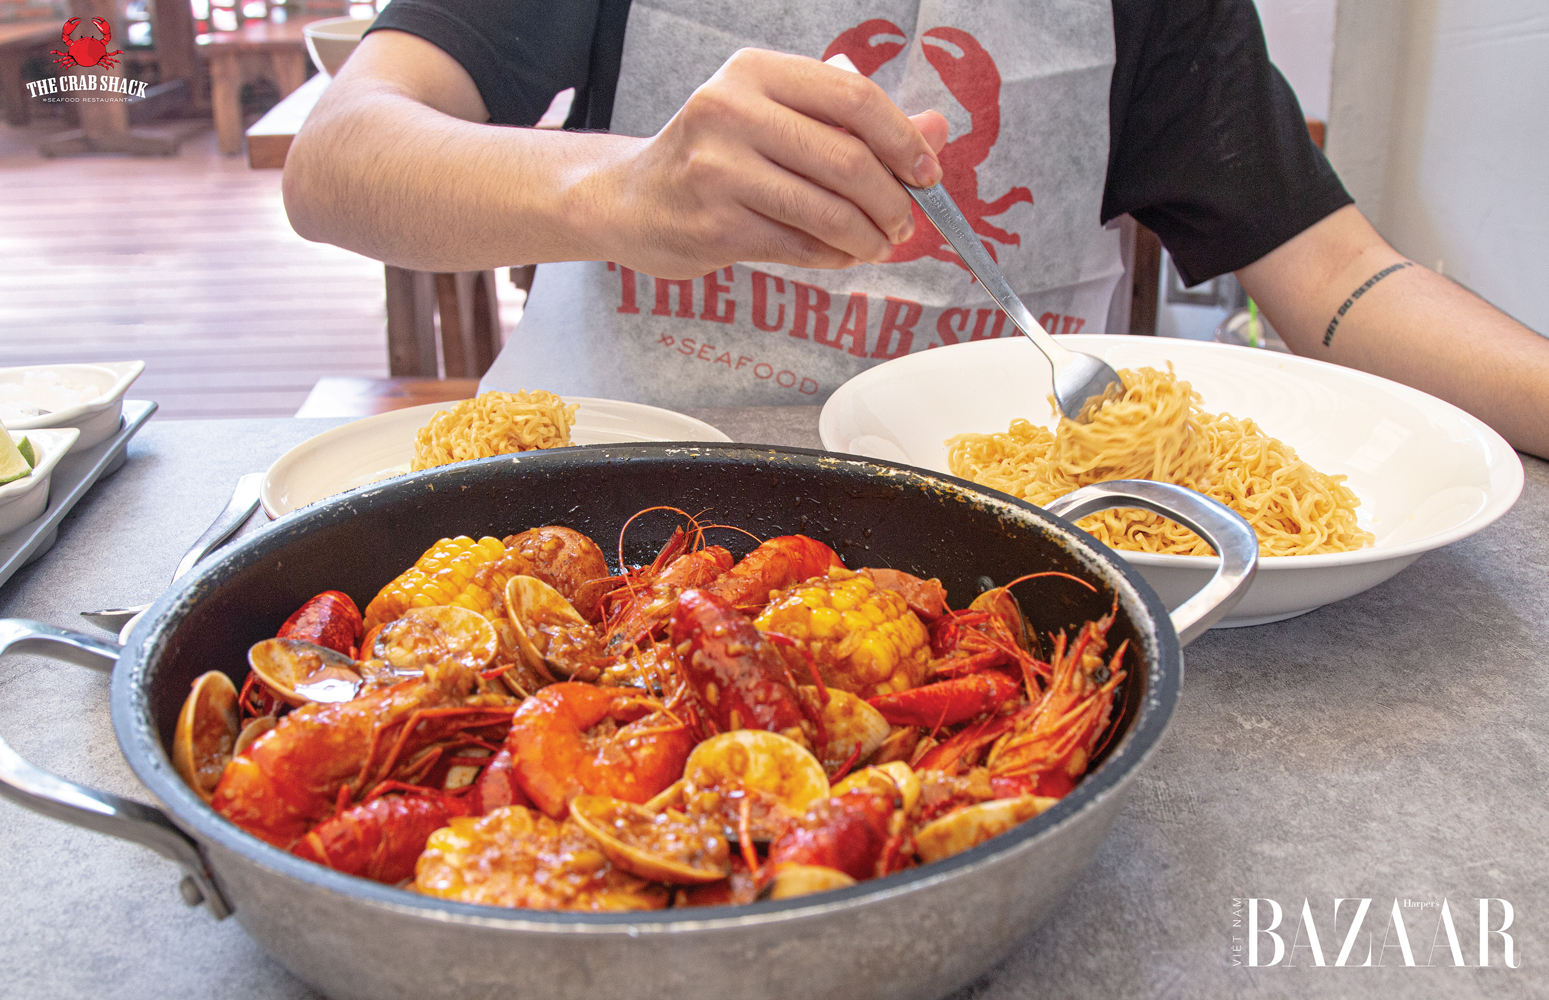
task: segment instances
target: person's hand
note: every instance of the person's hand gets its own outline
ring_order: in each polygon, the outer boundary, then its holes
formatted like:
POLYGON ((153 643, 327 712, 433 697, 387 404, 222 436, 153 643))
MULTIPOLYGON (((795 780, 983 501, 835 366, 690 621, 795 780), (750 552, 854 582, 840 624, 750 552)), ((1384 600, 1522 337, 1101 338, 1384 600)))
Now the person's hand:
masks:
POLYGON ((602 172, 590 194, 602 256, 664 279, 695 277, 736 261, 772 262, 831 269, 886 260, 893 246, 913 234, 912 202, 892 175, 921 187, 937 183, 942 173, 936 154, 947 138, 947 121, 934 111, 908 118, 870 79, 803 57, 747 48, 734 54, 659 132, 602 172))

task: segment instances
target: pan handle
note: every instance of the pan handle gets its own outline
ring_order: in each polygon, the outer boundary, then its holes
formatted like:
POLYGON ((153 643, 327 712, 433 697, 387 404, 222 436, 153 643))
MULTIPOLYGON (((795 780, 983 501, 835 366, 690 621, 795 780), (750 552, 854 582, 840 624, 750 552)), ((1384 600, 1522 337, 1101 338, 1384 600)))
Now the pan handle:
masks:
POLYGON ((1117 508, 1143 508, 1188 527, 1210 544, 1220 556, 1219 566, 1209 583, 1170 615, 1181 644, 1187 645, 1227 614, 1246 593, 1258 567, 1258 540, 1251 526, 1237 513, 1221 503, 1192 490, 1175 485, 1145 480, 1119 480, 1095 484, 1067 494, 1046 506, 1049 512, 1073 522, 1095 512, 1117 508))
MULTIPOLYGON (((178 889, 189 906, 203 902, 218 920, 230 915, 230 907, 214 883, 197 843, 175 826, 162 810, 69 782, 32 766, 0 738, 0 795, 22 806, 64 822, 138 843, 177 863, 186 873, 178 889)), ((0 655, 11 651, 36 654, 111 673, 122 647, 114 643, 25 619, 0 619, 0 655)))

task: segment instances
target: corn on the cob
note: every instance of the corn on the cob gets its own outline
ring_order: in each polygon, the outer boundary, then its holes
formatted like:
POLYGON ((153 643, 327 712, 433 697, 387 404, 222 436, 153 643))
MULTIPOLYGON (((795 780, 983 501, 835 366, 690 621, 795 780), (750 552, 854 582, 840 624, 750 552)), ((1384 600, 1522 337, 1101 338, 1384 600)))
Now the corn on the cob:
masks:
POLYGON ((506 548, 498 538, 485 537, 476 542, 468 536, 439 540, 419 558, 414 565, 383 588, 368 605, 364 616, 366 629, 400 618, 409 608, 458 605, 488 616, 491 610, 499 605, 505 581, 486 576, 480 579, 479 570, 503 556, 506 548))
POLYGON ((778 594, 755 622, 756 628, 785 634, 810 651, 825 683, 865 698, 917 687, 924 677, 929 659, 928 631, 898 593, 878 588, 870 577, 835 568, 825 577, 812 579, 778 594))

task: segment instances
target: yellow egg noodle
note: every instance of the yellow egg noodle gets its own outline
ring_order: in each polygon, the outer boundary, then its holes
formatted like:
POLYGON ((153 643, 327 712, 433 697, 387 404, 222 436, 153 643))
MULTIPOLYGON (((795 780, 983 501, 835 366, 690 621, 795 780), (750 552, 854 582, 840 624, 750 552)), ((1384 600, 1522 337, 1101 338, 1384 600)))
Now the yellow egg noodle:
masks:
POLYGON ((558 395, 542 390, 530 392, 523 390, 515 393, 486 392, 472 399, 459 402, 450 411, 437 411, 428 424, 417 432, 412 470, 417 471, 455 462, 531 450, 568 446, 578 404, 566 404, 558 395))
MULTIPOLYGON (((947 440, 951 473, 1042 506, 1081 487, 1102 481, 1135 478, 1168 482, 1192 488, 1230 506, 1251 524, 1259 536, 1261 556, 1282 556, 1351 551, 1371 544, 1375 536, 1357 526, 1355 511, 1360 501, 1339 475, 1325 475, 1298 458, 1293 449, 1263 432, 1252 420, 1206 413, 1190 384, 1177 379, 1169 363, 1166 373, 1152 368, 1122 371, 1125 393, 1100 405, 1086 425, 1061 418, 1055 432, 1018 418, 1004 434, 959 434, 947 440)), ((1144 510, 1122 509, 1093 514, 1078 525, 1112 548, 1179 555, 1211 555, 1211 548, 1189 529, 1144 510)))

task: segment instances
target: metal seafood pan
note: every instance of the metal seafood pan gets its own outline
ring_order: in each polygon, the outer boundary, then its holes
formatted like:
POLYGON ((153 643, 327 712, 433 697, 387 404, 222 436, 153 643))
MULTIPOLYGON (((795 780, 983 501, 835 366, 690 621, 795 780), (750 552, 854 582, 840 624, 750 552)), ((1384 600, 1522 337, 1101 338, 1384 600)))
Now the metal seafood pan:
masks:
MULTIPOLYGON (((1184 642, 1225 612, 1255 570, 1252 529, 1224 508, 1185 490, 1149 483, 1105 484, 1065 499, 1071 517, 1112 505, 1163 508, 1212 537, 1224 554, 1222 574, 1173 622, 1146 583, 1108 550, 1051 513, 954 479, 898 465, 804 450, 715 445, 591 446, 488 460, 417 474, 355 490, 287 516, 201 565, 159 600, 123 647, 32 622, 0 621, 0 650, 36 652, 112 672, 112 719, 123 754, 162 807, 154 808, 76 786, 34 769, 0 742, 0 794, 60 819, 144 843, 184 867, 183 896, 222 917, 231 912, 252 937, 303 980, 338 998, 527 997, 933 997, 954 989, 986 970, 1059 902, 1107 834, 1135 774, 1157 747, 1180 694, 1184 642), (362 605, 440 536, 511 534, 531 526, 560 522, 586 532, 610 552, 630 514, 663 503, 767 537, 798 531, 824 540, 851 566, 888 566, 942 579, 958 608, 976 596, 983 576, 1002 583, 1025 573, 1058 569, 1091 580, 1099 594, 1055 578, 1019 588, 1024 608, 1040 633, 1077 625, 1119 606, 1109 642, 1129 639, 1132 652, 1115 733, 1087 777, 1061 803, 1004 835, 948 860, 814 897, 744 906, 602 915, 508 910, 444 902, 325 870, 246 835, 203 804, 175 773, 168 756, 175 720, 193 677, 216 666, 241 682, 247 646, 267 636, 305 599, 324 589, 343 589, 362 605)), ((671 530, 667 515, 648 515, 629 529, 626 558, 649 559, 671 530)), ((753 543, 730 531, 712 538, 740 555, 753 543)))

